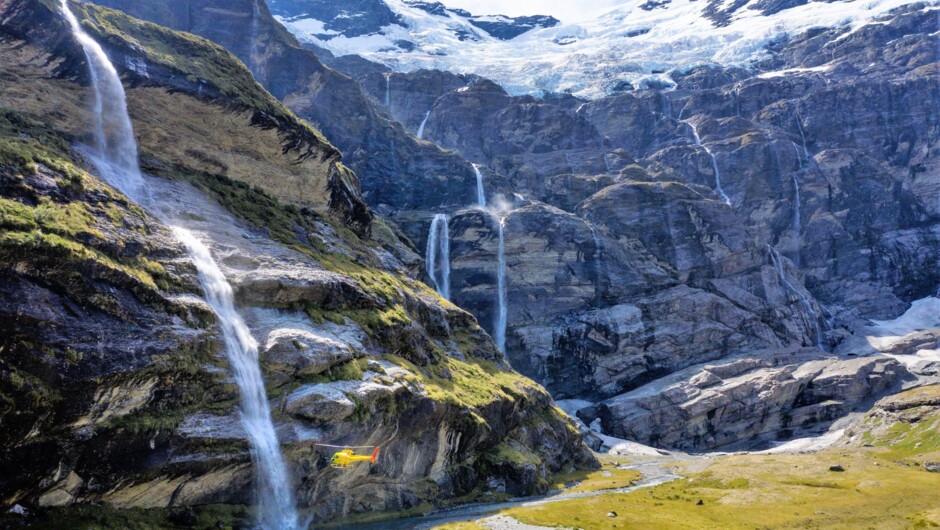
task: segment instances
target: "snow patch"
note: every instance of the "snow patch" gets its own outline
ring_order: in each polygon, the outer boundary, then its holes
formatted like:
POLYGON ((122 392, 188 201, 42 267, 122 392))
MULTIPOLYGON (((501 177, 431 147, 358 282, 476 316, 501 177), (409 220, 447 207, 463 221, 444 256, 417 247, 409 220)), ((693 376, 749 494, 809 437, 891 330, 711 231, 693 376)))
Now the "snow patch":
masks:
MULTIPOLYGON (((707 64, 744 65, 767 57, 766 45, 814 27, 845 27, 840 40, 890 10, 909 4, 908 0, 860 0, 836 2, 813 1, 765 16, 760 9, 750 9, 753 0, 735 9, 727 26, 717 27, 703 14, 708 2, 675 0, 658 9, 643 10, 644 0, 628 0, 615 7, 584 13, 582 22, 534 29, 508 40, 500 40, 472 25, 470 19, 450 11, 446 17, 427 13, 400 0, 384 0, 388 7, 401 18, 403 25, 387 25, 379 33, 354 37, 323 34, 323 22, 301 16, 279 18, 298 38, 324 47, 337 55, 357 54, 402 72, 425 68, 480 75, 498 82, 513 95, 569 91, 579 97, 601 97, 619 82, 626 81, 636 85, 655 73, 707 64), (407 51, 394 43, 401 40, 415 44, 407 51)), ((940 0, 930 0, 924 9, 935 10, 940 0)), ((475 20, 503 20, 495 16, 475 20)), ((771 73, 785 75, 796 71, 771 73)))

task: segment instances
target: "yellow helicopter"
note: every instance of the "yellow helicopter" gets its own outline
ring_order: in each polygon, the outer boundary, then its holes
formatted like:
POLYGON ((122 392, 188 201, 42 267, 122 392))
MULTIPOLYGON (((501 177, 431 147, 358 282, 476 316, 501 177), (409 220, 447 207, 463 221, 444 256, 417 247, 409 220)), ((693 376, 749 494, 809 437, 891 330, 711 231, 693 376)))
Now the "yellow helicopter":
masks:
POLYGON ((330 466, 334 468, 341 469, 349 467, 354 464, 360 462, 370 462, 370 464, 376 464, 379 453, 379 449, 377 446, 370 456, 356 454, 354 450, 350 449, 344 449, 335 453, 330 460, 330 466))

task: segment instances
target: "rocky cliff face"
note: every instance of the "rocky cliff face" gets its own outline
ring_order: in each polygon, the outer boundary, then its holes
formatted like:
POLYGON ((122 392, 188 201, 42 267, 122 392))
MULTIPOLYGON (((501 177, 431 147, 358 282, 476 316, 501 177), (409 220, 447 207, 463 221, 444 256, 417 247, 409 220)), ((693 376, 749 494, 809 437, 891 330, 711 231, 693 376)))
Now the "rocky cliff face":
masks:
MULTIPOLYGON (((5 505, 20 504, 37 513, 36 524, 100 516, 91 505, 155 509, 154 518, 192 518, 191 506, 251 503, 251 459, 235 408, 238 396, 221 349, 214 315, 202 300, 193 265, 167 227, 184 225, 208 244, 235 291, 236 300, 261 348, 261 365, 301 509, 319 521, 364 511, 422 509, 447 499, 499 491, 522 494, 545 490, 548 475, 568 466, 593 464, 576 431, 541 387, 512 371, 472 316, 445 301, 408 274, 409 244, 364 204, 356 175, 341 164, 339 151, 256 84, 245 67, 217 45, 89 4, 74 6, 85 28, 100 41, 123 77, 153 202, 145 211, 99 179, 83 156, 90 121, 88 80, 81 48, 71 39, 54 4, 32 0, 13 0, 0 4, 0 71, 5 79, 0 118, 0 415, 3 424, 0 493, 5 505), (320 444, 381 445, 383 457, 373 469, 338 471, 327 465, 333 450, 320 444)), ((182 14, 154 9, 155 17, 182 14)))
MULTIPOLYGON (((747 68, 711 66, 672 72, 661 84, 623 85, 612 95, 588 101, 560 93, 539 98, 512 96, 488 79, 425 70, 397 74, 361 59, 326 57, 357 80, 349 80, 324 67, 273 28, 257 40, 271 72, 302 72, 286 84, 258 74, 292 108, 321 125, 363 179, 364 198, 395 220, 419 250, 425 247, 432 213, 449 213, 454 302, 474 313, 493 332, 496 309, 496 216, 505 216, 509 317, 507 353, 514 366, 544 383, 556 396, 609 399, 685 367, 728 357, 815 346, 830 350, 868 319, 895 317, 913 300, 932 294, 940 282, 936 139, 937 53, 930 40, 936 12, 923 4, 911 4, 865 27, 812 30, 769 45, 766 59, 747 68), (461 158, 410 137, 421 129, 423 138, 479 163, 492 212, 463 209, 475 203, 473 171, 461 158)), ((251 61, 233 23, 213 26, 191 22, 191 27, 251 61)), ((109 0, 123 9, 143 11, 141 5, 109 0)), ((246 17, 248 6, 232 8, 246 17)))
POLYGON ((432 144, 417 141, 399 124, 382 112, 364 95, 356 82, 323 65, 313 52, 300 47, 296 40, 274 20, 262 3, 246 0, 233 3, 216 0, 203 0, 182 3, 157 0, 130 2, 123 0, 104 0, 103 4, 174 29, 195 33, 225 47, 251 68, 259 82, 300 117, 317 126, 344 154, 344 162, 361 177, 363 195, 373 207, 387 205, 395 211, 416 209, 427 210, 447 205, 464 205, 472 201, 475 175, 470 164, 457 155, 447 152, 432 144), (245 30, 250 27, 256 38, 246 39, 245 30))
MULTIPOLYGON (((420 71, 394 75, 395 87, 383 102, 379 74, 351 69, 374 100, 411 128, 425 117, 424 138, 456 151, 500 175, 486 178, 490 198, 503 194, 516 208, 507 217, 506 241, 509 293, 508 354, 514 365, 545 383, 557 397, 608 398, 692 364, 737 354, 761 356, 765 348, 836 345, 869 319, 897 317, 915 299, 932 295, 940 281, 937 158, 937 53, 931 42, 937 12, 923 4, 911 4, 864 28, 817 29, 770 46, 770 58, 749 68, 702 67, 671 74, 676 90, 623 88, 620 93, 598 99, 513 97, 494 83, 474 78, 450 92, 435 80, 442 74, 420 71)), ((478 211, 454 211, 451 226, 454 301, 474 312, 485 326, 495 320, 495 221, 478 211)), ((401 224, 421 247, 428 219, 401 224)), ((612 424, 604 423, 605 431, 624 433, 612 424)))

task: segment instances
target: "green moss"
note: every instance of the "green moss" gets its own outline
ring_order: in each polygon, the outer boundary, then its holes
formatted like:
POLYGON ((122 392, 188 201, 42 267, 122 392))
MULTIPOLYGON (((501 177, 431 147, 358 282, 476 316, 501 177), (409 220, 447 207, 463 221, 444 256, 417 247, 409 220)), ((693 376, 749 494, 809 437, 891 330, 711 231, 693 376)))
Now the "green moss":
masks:
POLYGON ((488 427, 479 411, 497 401, 504 400, 514 401, 525 408, 533 395, 547 396, 543 389, 527 378, 515 372, 503 369, 489 361, 471 358, 464 361, 447 356, 437 357, 431 365, 421 367, 397 355, 385 355, 385 359, 413 373, 407 380, 421 385, 429 398, 439 402, 453 405, 470 411, 472 416, 479 424, 488 427))
POLYGON ((518 467, 529 465, 540 465, 541 459, 536 455, 523 446, 504 441, 498 445, 491 451, 486 454, 485 458, 494 464, 502 464, 506 463, 518 467))
MULTIPOLYGON (((104 234, 101 219, 108 219, 110 227, 129 210, 143 216, 143 212, 105 186, 97 184, 69 159, 67 142, 54 132, 8 109, 0 108, 0 170, 16 173, 33 172, 40 165, 50 169, 60 188, 68 198, 39 196, 24 184, 10 194, 18 198, 0 197, 0 256, 8 264, 26 261, 59 260, 54 266, 62 266, 70 262, 76 262, 71 272, 77 272, 82 265, 97 267, 99 271, 116 271, 135 279, 143 290, 178 289, 177 281, 157 263, 142 257, 113 257, 98 248, 109 249, 122 242, 104 234), (93 203, 84 200, 79 192, 87 186, 93 186, 106 200, 93 203)), ((62 267, 59 280, 67 284, 75 284, 66 277, 68 272, 62 267)), ((114 308, 109 298, 99 296, 98 300, 107 308, 114 308)), ((51 271, 50 279, 54 280, 55 271, 51 271)))
POLYGON ((0 228, 13 231, 30 231, 38 229, 38 225, 33 214, 33 209, 28 206, 21 203, 0 197, 0 228))

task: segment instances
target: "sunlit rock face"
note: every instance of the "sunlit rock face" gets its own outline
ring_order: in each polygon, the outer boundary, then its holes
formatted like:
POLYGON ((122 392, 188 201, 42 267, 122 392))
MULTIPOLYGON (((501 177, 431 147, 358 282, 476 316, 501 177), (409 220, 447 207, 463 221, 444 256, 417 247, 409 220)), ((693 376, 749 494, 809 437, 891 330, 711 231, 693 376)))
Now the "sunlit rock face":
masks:
MULTIPOLYGON (((868 319, 893 318, 940 286, 940 180, 935 145, 940 129, 934 109, 938 94, 934 6, 918 3, 905 6, 866 25, 869 14, 847 25, 819 17, 817 28, 755 45, 747 62, 709 55, 708 66, 645 67, 599 92, 518 97, 519 88, 476 75, 386 66, 355 56, 332 54, 319 43, 298 45, 264 14, 254 59, 234 27, 199 22, 186 27, 228 47, 253 68, 259 80, 290 107, 323 129, 361 179, 362 195, 376 211, 394 220, 416 249, 424 249, 434 215, 449 214, 452 299, 493 333, 498 309, 497 219, 503 216, 508 297, 507 356, 516 368, 544 383, 555 396, 609 399, 686 367, 727 357, 815 346, 835 347, 868 319), (475 174, 470 162, 480 165, 490 212, 476 211, 475 174), (322 66, 315 54, 350 78, 322 66), (424 122, 423 142, 413 138, 424 122)), ((736 26, 713 5, 702 34, 706 40, 736 26)), ((780 7, 755 10, 754 16, 794 15, 780 7)), ((505 42, 523 46, 538 29, 505 42)), ((657 30, 652 27, 627 39, 653 38, 657 30)), ((251 4, 231 8, 248 21, 251 4)), ((108 0, 127 10, 141 9, 116 0, 108 0)), ((413 271, 425 269, 417 259, 408 263, 413 271)))

